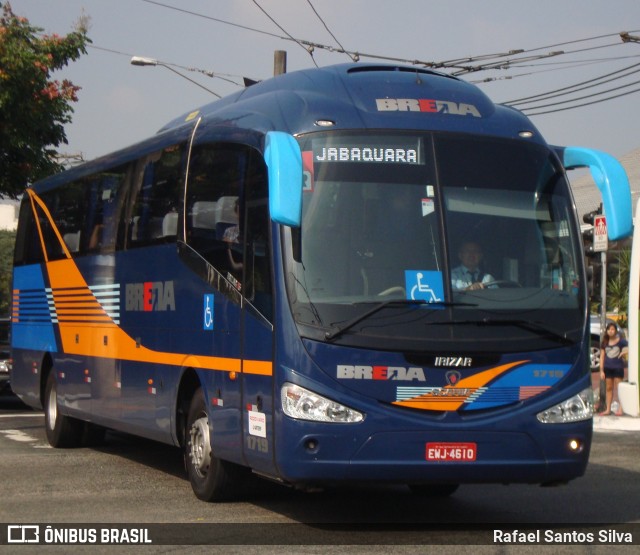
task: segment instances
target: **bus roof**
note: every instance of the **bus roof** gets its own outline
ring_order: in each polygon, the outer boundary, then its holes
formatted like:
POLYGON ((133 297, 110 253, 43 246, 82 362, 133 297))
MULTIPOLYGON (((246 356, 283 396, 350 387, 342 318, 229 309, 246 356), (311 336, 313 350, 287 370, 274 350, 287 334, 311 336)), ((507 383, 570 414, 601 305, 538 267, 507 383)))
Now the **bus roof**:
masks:
POLYGON ((527 142, 545 142, 530 121, 520 112, 512 108, 495 104, 477 87, 458 78, 434 71, 410 66, 352 63, 303 70, 281 75, 261 82, 174 119, 148 139, 44 179, 33 186, 41 192, 56 187, 61 183, 126 163, 139 157, 188 138, 195 122, 201 117, 197 140, 236 140, 258 146, 265 132, 276 130, 298 135, 323 129, 361 130, 365 129, 463 132, 518 139, 523 132, 530 133, 527 142))
POLYGON ((279 130, 295 135, 319 130, 319 121, 334 129, 405 129, 454 131, 517 138, 522 131, 533 131, 533 140, 543 141, 531 122, 515 109, 495 104, 477 87, 458 78, 434 71, 408 66, 353 63, 303 70, 281 75, 264 81, 170 121, 160 132, 183 125, 187 121, 202 116, 203 121, 262 131, 279 130))

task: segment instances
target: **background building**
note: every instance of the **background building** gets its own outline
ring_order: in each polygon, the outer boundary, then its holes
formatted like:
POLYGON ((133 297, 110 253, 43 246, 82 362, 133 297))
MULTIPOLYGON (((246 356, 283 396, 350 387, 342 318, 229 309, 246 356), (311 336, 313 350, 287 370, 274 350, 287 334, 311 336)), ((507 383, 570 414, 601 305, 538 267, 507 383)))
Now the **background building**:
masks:
MULTIPOLYGON (((569 175, 579 218, 582 222, 582 216, 587 213, 597 209, 601 201, 599 192, 590 174, 585 169, 585 174, 572 180, 571 171, 569 175)), ((635 208, 637 203, 640 198, 640 147, 619 158, 618 159, 623 166, 628 176, 630 183, 632 195, 632 206, 635 215, 635 208)))
POLYGON ((19 204, 19 202, 13 200, 0 198, 0 230, 15 231, 17 227, 19 204))

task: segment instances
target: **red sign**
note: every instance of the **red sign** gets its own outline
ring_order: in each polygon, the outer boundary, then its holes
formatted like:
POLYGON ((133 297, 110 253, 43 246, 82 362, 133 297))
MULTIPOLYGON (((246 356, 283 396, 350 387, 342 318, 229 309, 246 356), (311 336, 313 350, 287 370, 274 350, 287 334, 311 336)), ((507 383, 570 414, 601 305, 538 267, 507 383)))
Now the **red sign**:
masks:
POLYGON ((477 443, 456 443, 447 442, 443 443, 426 443, 426 460, 434 462, 472 462, 476 460, 477 448, 477 443))
POLYGON ((608 248, 608 237, 606 219, 604 215, 598 215, 594 217, 594 223, 593 246, 595 252, 605 252, 608 248))

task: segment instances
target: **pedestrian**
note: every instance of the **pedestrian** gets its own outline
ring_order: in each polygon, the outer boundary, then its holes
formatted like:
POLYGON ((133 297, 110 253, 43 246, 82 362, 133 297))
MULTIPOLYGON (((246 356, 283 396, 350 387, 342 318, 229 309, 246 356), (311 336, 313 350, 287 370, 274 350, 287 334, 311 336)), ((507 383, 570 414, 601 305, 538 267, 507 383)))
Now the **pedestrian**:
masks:
MULTIPOLYGON (((615 400, 619 407, 617 399, 618 384, 624 377, 624 371, 627 364, 626 360, 628 353, 628 342, 620 336, 616 323, 610 322, 606 328, 606 332, 601 345, 600 364, 600 380, 606 380, 606 406, 604 410, 598 414, 605 416, 612 414, 612 402, 615 400)), ((617 408, 616 414, 618 417, 622 415, 621 409, 617 408)))

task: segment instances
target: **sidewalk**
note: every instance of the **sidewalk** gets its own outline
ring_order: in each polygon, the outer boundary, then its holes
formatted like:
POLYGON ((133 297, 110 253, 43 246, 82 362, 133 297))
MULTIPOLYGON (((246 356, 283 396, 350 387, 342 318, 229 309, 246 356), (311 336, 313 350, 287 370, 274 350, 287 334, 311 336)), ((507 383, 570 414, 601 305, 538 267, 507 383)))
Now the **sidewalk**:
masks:
POLYGON ((594 431, 640 431, 640 418, 626 415, 620 416, 608 415, 610 416, 602 416, 594 415, 593 420, 593 427, 594 431))
MULTIPOLYGON (((593 422, 593 429, 596 431, 640 431, 640 417, 633 417, 628 415, 618 416, 613 415, 605 416, 599 416, 594 413, 593 422)), ((599 395, 600 377, 599 372, 593 372, 591 376, 593 391, 594 389, 594 398, 596 402, 599 395)))

